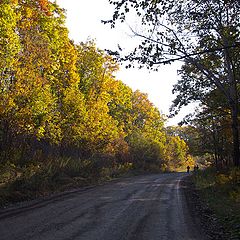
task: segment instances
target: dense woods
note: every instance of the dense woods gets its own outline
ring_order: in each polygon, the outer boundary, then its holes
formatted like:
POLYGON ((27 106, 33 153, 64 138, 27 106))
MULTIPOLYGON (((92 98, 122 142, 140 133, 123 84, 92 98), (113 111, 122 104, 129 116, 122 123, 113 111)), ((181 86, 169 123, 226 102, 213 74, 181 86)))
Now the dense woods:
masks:
POLYGON ((138 45, 128 52, 120 50, 124 47, 115 51, 110 49, 109 53, 119 60, 127 63, 128 68, 133 66, 133 61, 141 67, 146 67, 156 71, 164 64, 169 64, 175 61, 182 61, 183 65, 179 71, 179 78, 173 89, 175 96, 171 110, 174 116, 182 107, 197 100, 200 104, 198 111, 183 122, 191 126, 174 133, 185 133, 191 145, 195 145, 194 153, 214 160, 217 166, 235 165, 237 168, 240 164, 239 139, 239 86, 240 76, 239 72, 240 28, 240 2, 232 0, 212 0, 208 1, 196 0, 179 1, 175 0, 167 1, 134 1, 130 0, 122 1, 114 1, 109 1, 115 8, 112 18, 103 22, 113 28, 128 20, 129 15, 136 16, 137 20, 142 26, 142 31, 132 29, 132 33, 138 40, 138 45))
POLYGON ((65 26, 65 13, 57 4, 46 0, 2 0, 0 4, 0 128, 0 179, 2 188, 10 188, 19 192, 49 191, 57 186, 80 184, 119 175, 131 169, 140 169, 146 171, 172 170, 194 164, 193 160, 188 154, 188 148, 185 142, 177 136, 169 135, 164 126, 164 119, 156 108, 148 99, 146 94, 132 90, 115 77, 115 73, 118 69, 118 65, 113 58, 98 48, 93 41, 76 44, 68 38, 68 31, 65 26))
MULTIPOLYGON (((240 181, 239 120, 240 70, 240 2, 236 0, 140 0, 108 0, 115 8, 112 19, 102 21, 114 28, 128 20, 129 15, 136 17, 141 26, 141 32, 131 28, 132 34, 138 39, 136 47, 129 52, 125 52, 125 48, 119 45, 117 50, 100 50, 93 40, 77 43, 70 39, 65 24, 66 17, 65 10, 59 7, 56 2, 48 0, 0 0, 0 206, 8 202, 23 200, 75 187, 98 183, 128 173, 132 174, 184 170, 197 164, 206 171, 196 170, 188 179, 193 185, 200 197, 221 221, 233 239, 240 239, 239 225, 240 181), (138 65, 156 71, 164 64, 170 64, 175 61, 182 61, 182 66, 178 73, 178 81, 173 87, 174 100, 171 109, 171 115, 176 115, 182 107, 197 101, 199 105, 198 109, 188 115, 179 126, 165 126, 166 119, 149 100, 147 94, 133 90, 116 77, 120 61, 128 68, 138 65)), ((159 81, 167 81, 160 74, 159 81)))
POLYGON ((240 239, 239 225, 240 219, 239 209, 240 197, 240 176, 239 127, 240 61, 239 55, 240 47, 240 0, 211 0, 207 1, 199 0, 157 0, 147 1, 125 0, 121 1, 111 0, 109 2, 115 7, 112 18, 103 22, 114 28, 128 20, 129 15, 136 16, 137 20, 141 25, 141 31, 132 29, 132 33, 138 40, 138 45, 128 52, 119 49, 108 51, 113 57, 128 64, 127 67, 132 67, 134 62, 143 67, 156 71, 164 64, 169 64, 175 61, 182 61, 183 65, 179 71, 179 79, 172 89, 175 96, 171 109, 172 115, 177 114, 182 107, 197 101, 199 105, 198 109, 188 115, 182 122, 182 126, 168 127, 167 132, 168 136, 181 137, 188 146, 190 154, 195 158, 198 163, 209 167, 204 171, 196 171, 189 179, 193 186, 191 190, 204 204, 200 204, 205 211, 200 212, 198 206, 194 209, 207 223, 206 210, 212 213, 216 225, 224 230, 218 230, 219 237, 214 237, 210 239, 240 239), (222 234, 225 231, 227 238, 222 234))

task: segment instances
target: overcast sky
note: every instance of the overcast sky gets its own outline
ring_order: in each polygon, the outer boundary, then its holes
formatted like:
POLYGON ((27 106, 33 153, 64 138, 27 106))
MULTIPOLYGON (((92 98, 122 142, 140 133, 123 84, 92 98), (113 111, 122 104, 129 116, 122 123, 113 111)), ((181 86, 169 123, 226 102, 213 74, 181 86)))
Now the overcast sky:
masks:
MULTIPOLYGON (((101 20, 105 20, 110 19, 113 12, 113 7, 109 5, 108 0, 57 0, 58 6, 65 8, 67 12, 67 21, 66 23, 69 30, 69 37, 77 43, 82 41, 84 42, 90 39, 95 39, 97 46, 101 49, 117 49, 118 44, 125 48, 129 48, 136 44, 136 39, 131 36, 131 32, 127 24, 118 25, 116 29, 110 29, 110 27, 101 23, 101 20)), ((174 97, 172 94, 172 85, 177 82, 178 77, 177 74, 177 70, 181 67, 180 63, 176 63, 169 65, 161 66, 159 72, 149 72, 148 70, 130 69, 121 68, 116 77, 121 80, 134 90, 138 89, 142 92, 147 93, 151 102, 160 110, 160 112, 167 115, 169 108, 174 97)), ((175 125, 190 111, 192 111, 192 107, 183 110, 179 115, 174 118, 169 120, 168 125, 175 125)), ((132 21, 127 23, 134 28, 138 27, 136 22, 132 21)))

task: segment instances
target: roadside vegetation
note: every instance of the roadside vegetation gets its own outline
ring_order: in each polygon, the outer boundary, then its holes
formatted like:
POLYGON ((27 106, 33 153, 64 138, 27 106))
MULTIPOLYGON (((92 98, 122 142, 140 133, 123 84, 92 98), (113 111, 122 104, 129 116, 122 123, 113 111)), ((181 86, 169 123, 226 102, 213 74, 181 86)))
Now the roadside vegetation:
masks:
POLYGON ((228 235, 230 239, 240 239, 240 169, 236 168, 232 168, 227 170, 223 170, 218 171, 214 168, 209 168, 203 171, 199 171, 192 176, 192 179, 195 185, 197 191, 202 200, 213 213, 220 224, 228 235))
POLYGON ((231 234, 231 239, 240 239, 239 232, 240 227, 239 194, 240 152, 239 148, 240 88, 240 60, 239 56, 240 50, 240 2, 236 0, 211 0, 207 1, 191 0, 179 1, 175 0, 169 1, 152 1, 144 0, 140 2, 128 0, 123 1, 111 0, 110 2, 114 8, 112 19, 104 22, 114 28, 128 20, 129 15, 136 16, 137 20, 143 27, 132 28, 132 34, 138 41, 138 45, 128 52, 120 51, 125 47, 110 52, 114 57, 126 63, 131 67, 136 63, 141 67, 145 67, 156 71, 163 65, 180 60, 184 63, 179 71, 179 79, 172 89, 175 96, 171 109, 172 115, 177 114, 182 107, 194 102, 199 102, 199 107, 182 121, 181 126, 167 128, 168 134, 181 137, 187 143, 190 153, 200 168, 206 169, 194 175, 193 180, 203 199, 208 203, 210 208, 216 215, 231 234))
POLYGON ((65 12, 55 3, 45 0, 31 0, 27 1, 3 0, 0 4, 0 204, 32 198, 74 187, 98 183, 133 171, 157 172, 162 171, 172 171, 179 168, 195 164, 188 152, 188 145, 178 136, 169 135, 164 125, 165 118, 148 99, 147 95, 138 91, 134 91, 115 77, 118 65, 113 58, 97 47, 93 41, 77 44, 68 38, 68 31, 65 25, 65 12))

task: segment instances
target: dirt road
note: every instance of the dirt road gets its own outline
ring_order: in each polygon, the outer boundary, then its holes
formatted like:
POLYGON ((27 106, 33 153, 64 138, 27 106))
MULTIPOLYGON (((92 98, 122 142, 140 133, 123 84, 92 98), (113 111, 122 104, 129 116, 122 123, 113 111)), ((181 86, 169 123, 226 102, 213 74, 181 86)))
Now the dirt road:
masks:
POLYGON ((173 173, 169 174, 162 174, 148 175, 126 178, 88 189, 83 191, 79 190, 51 197, 44 200, 39 200, 21 205, 21 206, 3 210, 0 213, 0 240, 7 240, 76 240, 159 240, 203 240, 189 217, 180 182, 185 173, 173 173))

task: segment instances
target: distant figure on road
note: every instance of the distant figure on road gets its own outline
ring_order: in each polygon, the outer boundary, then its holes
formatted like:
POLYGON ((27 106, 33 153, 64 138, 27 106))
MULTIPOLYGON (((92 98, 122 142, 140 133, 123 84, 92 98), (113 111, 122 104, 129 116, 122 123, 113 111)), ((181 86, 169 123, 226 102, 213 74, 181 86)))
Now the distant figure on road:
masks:
POLYGON ((197 166, 196 164, 194 167, 194 172, 197 172, 199 168, 198 164, 197 166))
POLYGON ((190 168, 191 167, 187 166, 187 173, 189 173, 190 168))

